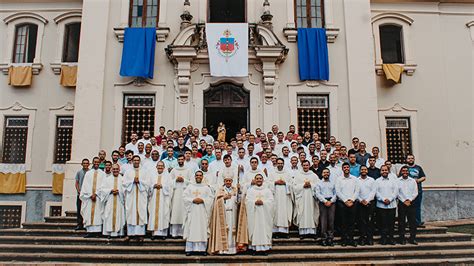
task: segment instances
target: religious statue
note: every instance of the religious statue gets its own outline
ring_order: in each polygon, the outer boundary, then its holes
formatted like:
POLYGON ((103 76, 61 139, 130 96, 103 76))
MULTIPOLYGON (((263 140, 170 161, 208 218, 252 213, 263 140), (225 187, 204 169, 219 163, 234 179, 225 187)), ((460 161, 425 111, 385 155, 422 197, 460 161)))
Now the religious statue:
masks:
POLYGON ((217 131, 218 131, 218 135, 217 140, 220 142, 225 142, 226 138, 226 131, 225 124, 224 124, 221 122, 220 121, 217 131))

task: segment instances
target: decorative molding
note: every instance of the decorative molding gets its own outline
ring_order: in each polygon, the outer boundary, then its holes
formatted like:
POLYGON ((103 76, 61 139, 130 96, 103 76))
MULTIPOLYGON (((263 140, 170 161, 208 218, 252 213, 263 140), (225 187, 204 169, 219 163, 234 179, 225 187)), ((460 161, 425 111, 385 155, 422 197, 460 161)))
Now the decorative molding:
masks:
POLYGON ((120 83, 118 82, 114 83, 114 86, 120 87, 132 85, 138 87, 142 87, 147 85, 156 86, 166 86, 165 84, 159 83, 153 83, 151 79, 145 79, 140 77, 136 77, 134 78, 130 78, 125 82, 120 83))
POLYGON ((334 87, 336 88, 340 86, 338 84, 330 83, 326 81, 318 81, 312 80, 310 81, 304 81, 296 83, 288 83, 287 86, 288 88, 293 87, 299 87, 303 86, 310 87, 312 88, 321 86, 328 87, 334 87))
POLYGON ((197 71, 199 68, 200 64, 196 62, 192 62, 191 65, 191 67, 190 71, 193 72, 197 71))
POLYGON ((382 112, 386 112, 390 111, 394 112, 399 113, 403 111, 410 112, 417 112, 417 110, 415 109, 405 107, 398 103, 395 103, 392 107, 386 108, 382 108, 377 111, 382 112))
POLYGON ((471 21, 467 23, 466 24, 467 27, 469 28, 470 32, 471 39, 474 43, 474 20, 472 21, 471 21))
MULTIPOLYGON (((326 27, 326 31, 327 43, 334 43, 339 33, 340 29, 336 27, 326 27)), ((297 37, 298 33, 297 32, 297 28, 284 28, 283 31, 284 35, 287 39, 288 42, 297 42, 297 37)))
POLYGON ((42 16, 38 14, 31 12, 18 12, 4 18, 3 21, 7 24, 15 20, 23 18, 30 19, 34 19, 39 21, 43 23, 43 24, 47 24, 48 22, 48 20, 42 16))
MULTIPOLYGON (((32 74, 34 75, 38 75, 42 69, 43 68, 43 64, 39 63, 28 63, 32 68, 32 74)), ((8 71, 10 66, 14 65, 16 64, 4 63, 0 63, 0 70, 4 75, 8 75, 8 71)))
POLYGON ((57 24, 62 21, 71 18, 81 18, 82 16, 82 11, 68 11, 70 12, 66 12, 59 15, 54 18, 53 21, 57 24))
POLYGON ((38 108, 27 107, 22 104, 18 101, 8 107, 3 107, 5 108, 0 107, 0 110, 7 110, 20 111, 25 110, 36 111, 37 109, 38 108))
POLYGON ((297 40, 297 29, 295 28, 284 28, 283 31, 284 35, 287 39, 288 42, 296 42, 297 40))
POLYGON ((409 25, 413 25, 411 24, 415 21, 413 19, 401 13, 391 12, 385 12, 376 15, 372 17, 371 22, 372 24, 378 21, 378 20, 390 18, 399 20, 403 21, 409 25))
POLYGON ((74 104, 71 102, 67 102, 67 103, 61 106, 57 107, 52 107, 48 109, 52 111, 58 110, 73 111, 74 111, 74 104))
POLYGON ((263 64, 259 63, 255 63, 257 64, 254 64, 254 68, 257 72, 262 73, 263 73, 263 64))
MULTIPOLYGON (((170 32, 170 28, 168 27, 157 27, 156 30, 156 41, 159 42, 164 42, 169 34, 170 32)), ((125 27, 117 27, 113 29, 115 34, 119 42, 123 42, 124 38, 125 27)))

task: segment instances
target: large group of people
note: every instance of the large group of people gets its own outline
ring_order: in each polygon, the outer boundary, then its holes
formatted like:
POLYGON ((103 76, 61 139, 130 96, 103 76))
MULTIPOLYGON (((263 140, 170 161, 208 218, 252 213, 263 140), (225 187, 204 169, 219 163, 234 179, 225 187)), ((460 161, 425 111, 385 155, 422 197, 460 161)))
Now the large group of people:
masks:
POLYGON ((140 140, 135 132, 131 134, 129 143, 113 151, 108 160, 106 151, 102 150, 91 160, 82 159, 82 169, 76 173, 78 220, 78 230, 86 228, 88 237, 126 237, 127 241, 134 240, 140 243, 149 234, 152 239, 181 238, 186 240, 186 254, 235 254, 239 252, 250 251, 256 254, 265 254, 272 248, 272 238, 289 238, 290 229, 296 229, 301 239, 308 238, 320 239, 320 243, 325 246, 333 246, 335 232, 341 236, 341 246, 374 245, 374 231, 380 233, 380 244, 389 245, 410 243, 416 245, 417 227, 422 227, 421 215, 422 183, 426 178, 421 166, 415 164, 415 158, 411 154, 406 157, 406 163, 397 169, 392 163, 380 156, 379 147, 373 147, 369 154, 365 143, 354 137, 350 147, 345 146, 332 135, 324 144, 317 133, 304 132, 299 135, 292 124, 285 134, 275 124, 267 134, 258 129, 252 134, 244 128, 228 141, 222 135, 215 141, 205 127, 200 130, 191 126, 166 131, 165 127, 160 127, 158 136, 152 136, 149 131, 142 132, 140 140), (394 226, 398 218, 398 239, 395 239, 394 226), (410 237, 406 238, 407 223, 410 237), (357 227, 358 239, 353 235, 357 227))

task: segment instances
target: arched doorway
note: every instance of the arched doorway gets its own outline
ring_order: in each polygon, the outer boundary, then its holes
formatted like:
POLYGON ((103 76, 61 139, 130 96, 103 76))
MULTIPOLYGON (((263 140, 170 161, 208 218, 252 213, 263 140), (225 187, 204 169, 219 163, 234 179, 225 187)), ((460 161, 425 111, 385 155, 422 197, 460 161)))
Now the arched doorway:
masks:
POLYGON ((250 93, 241 86, 235 85, 231 83, 222 83, 216 86, 212 86, 204 92, 204 124, 208 129, 210 134, 216 138, 217 136, 217 128, 220 122, 224 123, 227 129, 226 136, 226 141, 229 141, 242 127, 249 128, 249 99, 250 93))

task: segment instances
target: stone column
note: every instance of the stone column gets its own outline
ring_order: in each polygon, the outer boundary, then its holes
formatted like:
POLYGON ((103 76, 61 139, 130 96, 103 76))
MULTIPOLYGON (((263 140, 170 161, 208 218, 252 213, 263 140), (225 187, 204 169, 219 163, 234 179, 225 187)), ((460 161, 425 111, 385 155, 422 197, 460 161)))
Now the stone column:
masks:
POLYGON ((375 75, 374 59, 371 27, 370 22, 371 15, 370 10, 370 0, 343 0, 343 6, 345 26, 347 62, 350 121, 350 135, 359 137, 363 141, 380 147, 380 135, 378 119, 378 108, 375 75))
POLYGON ((105 78, 106 51, 107 37, 112 29, 109 25, 109 12, 111 0, 83 0, 82 19, 82 28, 87 30, 82 31, 81 35, 78 65, 78 76, 75 96, 74 125, 71 160, 66 165, 66 169, 63 192, 62 203, 63 214, 66 211, 76 210, 76 206, 75 173, 81 168, 80 163, 83 158, 91 158, 97 155, 98 151, 101 147, 102 115, 103 94, 105 78))

